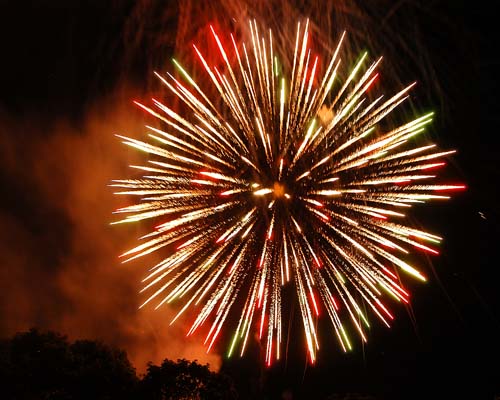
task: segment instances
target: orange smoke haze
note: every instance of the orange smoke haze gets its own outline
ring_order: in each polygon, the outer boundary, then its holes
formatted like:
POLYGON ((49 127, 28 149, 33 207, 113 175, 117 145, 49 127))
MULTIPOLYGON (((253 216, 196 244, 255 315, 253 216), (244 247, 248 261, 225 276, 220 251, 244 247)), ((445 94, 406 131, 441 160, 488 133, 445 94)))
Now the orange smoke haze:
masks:
POLYGON ((95 104, 81 123, 75 124, 64 120, 46 121, 38 117, 27 116, 13 120, 0 112, 0 176, 4 182, 0 211, 0 300, 1 335, 5 337, 34 326, 58 331, 72 338, 97 339, 124 349, 139 372, 143 372, 148 361, 158 363, 165 359, 187 358, 210 364, 211 369, 219 370, 221 357, 213 352, 207 355, 201 337, 185 338, 188 320, 178 321, 174 326, 168 326, 177 307, 165 305, 157 311, 153 305, 137 310, 147 294, 139 294, 141 280, 154 260, 138 260, 125 265, 119 262, 118 255, 131 247, 142 231, 140 225, 109 225, 116 217, 112 215, 113 210, 128 203, 127 198, 114 195, 109 181, 133 175, 128 165, 142 161, 140 154, 124 146, 113 134, 123 134, 139 138, 144 132, 145 116, 132 104, 130 96, 122 91, 95 104))

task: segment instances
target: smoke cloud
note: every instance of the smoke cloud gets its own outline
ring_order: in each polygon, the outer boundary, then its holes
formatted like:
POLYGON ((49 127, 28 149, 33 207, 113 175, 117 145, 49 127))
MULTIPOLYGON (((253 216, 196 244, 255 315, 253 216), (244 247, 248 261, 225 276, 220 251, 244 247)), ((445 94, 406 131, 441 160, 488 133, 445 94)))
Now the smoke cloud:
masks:
POLYGON ((101 340, 124 349, 139 372, 143 372, 148 361, 158 363, 165 359, 187 358, 210 364, 211 369, 217 370, 222 362, 218 354, 207 354, 200 337, 186 338, 187 318, 168 326, 178 307, 166 305, 157 310, 150 306, 138 309, 147 294, 139 294, 142 279, 158 255, 122 265, 117 256, 131 247, 146 227, 139 224, 110 226, 110 222, 117 219, 112 214, 113 210, 128 203, 127 198, 114 195, 109 185, 111 180, 132 176, 128 164, 139 163, 141 155, 124 146, 114 134, 123 134, 140 138, 144 131, 145 117, 122 91, 118 94, 97 103, 89 110, 81 123, 58 120, 47 121, 38 116, 9 117, 6 113, 0 113, 0 181, 3 187, 0 203, 0 277, 0 316, 2 323, 0 334, 6 336, 36 326, 42 329, 52 329, 68 335, 70 339, 84 338, 101 340))

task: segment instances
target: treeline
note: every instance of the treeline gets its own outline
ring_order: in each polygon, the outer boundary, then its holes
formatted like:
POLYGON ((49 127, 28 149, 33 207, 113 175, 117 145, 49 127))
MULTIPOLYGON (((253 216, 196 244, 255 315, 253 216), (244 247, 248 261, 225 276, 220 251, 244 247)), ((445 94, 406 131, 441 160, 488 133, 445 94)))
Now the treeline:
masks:
POLYGON ((146 373, 142 376, 137 375, 125 352, 97 341, 85 340, 70 341, 63 335, 53 332, 43 332, 33 329, 27 332, 18 333, 13 338, 0 340, 0 381, 1 399, 32 400, 83 400, 118 399, 122 400, 213 399, 236 399, 238 396, 230 377, 222 373, 216 373, 209 370, 208 365, 201 365, 197 361, 179 360, 175 362, 167 359, 159 365, 149 364, 146 373))

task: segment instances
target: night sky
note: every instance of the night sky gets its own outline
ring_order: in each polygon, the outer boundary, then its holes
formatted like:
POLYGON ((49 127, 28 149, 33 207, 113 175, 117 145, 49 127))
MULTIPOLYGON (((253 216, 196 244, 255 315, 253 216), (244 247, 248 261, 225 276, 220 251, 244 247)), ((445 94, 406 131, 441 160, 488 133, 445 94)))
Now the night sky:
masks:
MULTIPOLYGON (((107 185, 113 179, 128 176, 127 166, 141 157, 123 146, 113 134, 141 135, 148 118, 133 105, 131 100, 148 98, 158 88, 151 78, 152 70, 171 70, 168 60, 174 51, 178 8, 176 1, 162 3, 162 18, 158 18, 159 2, 107 1, 0 1, 0 183, 0 336, 5 337, 34 326, 58 331, 72 338, 98 339, 125 349, 138 370, 143 372, 146 362, 179 357, 194 358, 230 373, 249 399, 258 387, 263 387, 269 398, 280 398, 288 391, 296 398, 321 398, 334 393, 358 392, 391 399, 450 398, 491 399, 500 394, 500 303, 498 297, 499 194, 498 109, 494 95, 498 83, 485 80, 497 73, 498 62, 484 52, 486 44, 479 28, 482 15, 460 2, 448 1, 380 3, 381 15, 389 16, 382 23, 396 31, 400 28, 398 18, 411 15, 417 37, 405 35, 418 43, 426 53, 413 58, 403 55, 395 61, 401 65, 427 63, 429 68, 413 67, 403 79, 419 81, 415 95, 438 113, 428 135, 441 147, 459 150, 443 173, 449 181, 466 183, 467 189, 446 202, 427 205, 414 213, 415 223, 445 237, 438 256, 429 257, 421 267, 429 278, 427 283, 407 282, 412 294, 411 308, 392 306, 397 317, 390 331, 380 323, 371 328, 368 344, 357 343, 355 350, 347 355, 338 350, 336 339, 324 335, 317 365, 308 366, 302 342, 290 342, 288 360, 266 369, 255 343, 246 359, 228 361, 216 353, 206 356, 200 338, 184 339, 186 320, 173 328, 167 326, 174 309, 136 310, 142 299, 137 293, 148 264, 121 265, 116 256, 132 245, 144 226, 111 227, 112 211, 122 205, 107 185)), ((395 55, 393 50, 385 62, 390 63, 395 55)))

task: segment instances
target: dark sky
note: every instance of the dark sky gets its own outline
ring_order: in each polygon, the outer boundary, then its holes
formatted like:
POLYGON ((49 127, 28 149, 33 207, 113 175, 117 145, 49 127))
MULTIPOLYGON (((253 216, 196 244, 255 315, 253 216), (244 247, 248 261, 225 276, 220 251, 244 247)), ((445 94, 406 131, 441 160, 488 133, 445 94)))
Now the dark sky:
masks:
MULTIPOLYGON (((137 312, 139 281, 143 271, 138 267, 121 267, 115 257, 132 243, 140 228, 110 228, 111 211, 119 205, 107 186, 109 180, 127 175, 126 165, 137 156, 121 146, 112 134, 140 132, 145 118, 130 103, 149 90, 151 71, 166 59, 151 52, 159 49, 169 56, 175 44, 177 3, 167 4, 171 15, 160 20, 151 16, 158 3, 125 1, 1 1, 0 8, 0 182, 3 191, 0 197, 0 335, 6 336, 35 325, 48 329, 56 329, 73 337, 95 337, 126 348, 135 363, 166 358, 195 357, 219 366, 222 360, 216 355, 205 359, 198 343, 182 341, 182 327, 169 331, 159 313, 137 312), (159 35, 163 38, 162 47, 157 44, 159 35)), ((459 150, 445 173, 451 181, 464 182, 468 188, 446 203, 428 206, 417 212, 418 222, 445 237, 439 257, 432 257, 423 267, 430 279, 426 285, 412 284, 412 309, 393 307, 398 316, 391 331, 379 326, 371 330, 368 344, 346 355, 338 351, 335 342, 325 340, 316 367, 307 366, 300 345, 291 344, 289 361, 263 371, 256 347, 244 361, 222 361, 222 368, 230 372, 249 395, 262 386, 271 398, 279 398, 287 388, 298 398, 322 398, 330 393, 355 392, 370 393, 383 398, 450 398, 493 399, 493 393, 500 394, 500 370, 499 363, 500 313, 498 295, 499 193, 498 112, 494 95, 497 83, 486 78, 495 75, 498 64, 490 52, 484 52, 485 38, 479 29, 482 16, 463 2, 449 1, 399 2, 390 20, 396 31, 398 14, 412 14, 426 52, 422 62, 431 63, 433 74, 407 78, 420 80, 417 92, 439 113, 429 135, 443 147, 459 150)), ((404 57, 396 62, 415 61, 404 57)))

